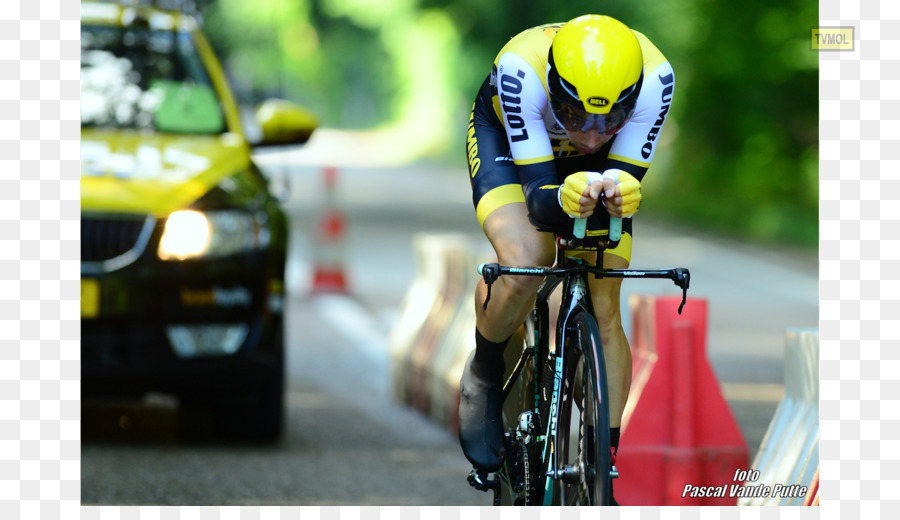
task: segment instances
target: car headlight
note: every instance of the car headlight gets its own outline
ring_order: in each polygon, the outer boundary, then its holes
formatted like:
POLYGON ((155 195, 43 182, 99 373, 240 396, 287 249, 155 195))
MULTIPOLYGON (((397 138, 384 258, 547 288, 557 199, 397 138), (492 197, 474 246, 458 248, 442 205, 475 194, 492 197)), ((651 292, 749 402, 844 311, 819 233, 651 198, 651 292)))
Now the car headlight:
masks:
POLYGON ((182 260, 187 258, 203 256, 208 257, 229 255, 256 248, 263 244, 264 233, 250 213, 236 210, 219 210, 204 212, 189 210, 176 211, 168 217, 158 251, 159 257, 164 260, 182 260))

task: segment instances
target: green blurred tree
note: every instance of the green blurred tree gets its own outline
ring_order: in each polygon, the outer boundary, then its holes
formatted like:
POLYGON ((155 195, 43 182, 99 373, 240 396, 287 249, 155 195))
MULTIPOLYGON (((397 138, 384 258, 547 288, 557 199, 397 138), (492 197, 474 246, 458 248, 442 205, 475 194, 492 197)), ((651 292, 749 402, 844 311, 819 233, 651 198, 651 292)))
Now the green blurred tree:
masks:
MULTIPOLYGON (((691 15, 692 31, 671 44, 670 58, 676 70, 676 99, 673 105, 675 135, 668 135, 672 147, 654 192, 665 195, 660 206, 683 221, 762 240, 785 240, 812 247, 818 240, 818 55, 810 49, 810 30, 817 22, 817 6, 808 0, 786 0, 778 2, 693 2, 701 16, 691 15)), ((658 29, 665 42, 665 29, 658 29)))

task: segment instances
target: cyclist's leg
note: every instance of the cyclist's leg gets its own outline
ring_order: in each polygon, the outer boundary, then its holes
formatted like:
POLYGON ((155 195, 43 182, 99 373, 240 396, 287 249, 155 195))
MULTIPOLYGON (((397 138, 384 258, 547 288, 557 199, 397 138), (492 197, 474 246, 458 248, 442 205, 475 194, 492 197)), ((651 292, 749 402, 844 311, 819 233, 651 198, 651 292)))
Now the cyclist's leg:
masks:
MULTIPOLYGON (((467 362, 460 384, 459 437, 464 452, 472 464, 484 471, 495 471, 503 461, 502 400, 503 352, 512 334, 523 322, 530 308, 540 280, 527 277, 502 277, 493 284, 488 309, 482 308, 487 292, 484 281, 479 281, 475 292, 476 318, 476 350, 467 362)), ((473 191, 473 200, 479 220, 501 263, 512 265, 547 265, 552 262, 555 251, 551 234, 539 233, 529 221, 517 170, 509 155, 508 141, 502 127, 496 124, 489 84, 486 80, 474 106, 467 137, 468 162, 473 191)))
MULTIPOLYGON (((590 280, 592 299, 600 331, 607 366, 610 408, 610 424, 612 428, 619 428, 621 424, 622 414, 631 384, 632 362, 630 347, 623 328, 620 306, 620 294, 622 279, 612 278, 594 279, 590 280)), ((608 251, 604 253, 603 265, 608 268, 623 269, 629 267, 629 261, 622 256, 608 251)))
MULTIPOLYGON (((487 310, 483 304, 488 289, 481 279, 475 290, 476 322, 476 350, 467 362, 460 384, 459 435, 462 448, 467 457, 478 469, 489 472, 497 470, 503 461, 502 386, 504 369, 503 354, 510 337, 524 321, 533 304, 536 291, 542 280, 537 277, 508 276, 499 278, 492 286, 491 297, 487 310)), ((484 231, 494 248, 500 263, 507 265, 551 265, 555 251, 552 235, 536 231, 528 219, 525 204, 517 202, 505 205, 492 212, 484 221, 484 231)))
MULTIPOLYGON (((547 266, 552 265, 555 257, 555 246, 552 234, 537 231, 529 220, 526 205, 518 202, 505 205, 491 212, 484 221, 483 230, 495 250, 500 265, 547 266)), ((476 315, 476 327, 485 338, 492 341, 501 341, 508 338, 523 322, 533 305, 535 293, 542 281, 540 277, 517 276, 506 276, 498 279, 492 286, 490 302, 486 310, 483 303, 487 295, 487 288, 483 280, 479 280, 475 293, 476 315)))

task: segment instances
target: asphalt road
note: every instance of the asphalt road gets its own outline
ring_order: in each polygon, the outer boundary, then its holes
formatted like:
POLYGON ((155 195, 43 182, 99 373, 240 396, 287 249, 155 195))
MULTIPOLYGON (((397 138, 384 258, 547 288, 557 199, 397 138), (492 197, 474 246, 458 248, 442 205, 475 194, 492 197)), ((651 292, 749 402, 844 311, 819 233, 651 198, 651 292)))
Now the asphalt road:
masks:
MULTIPOLYGON (((293 226, 288 282, 289 408, 285 439, 276 446, 244 446, 209 443, 203 438, 203 417, 185 417, 173 402, 161 397, 150 403, 84 403, 85 417, 82 451, 82 504, 239 505, 488 505, 488 496, 470 489, 464 481, 468 466, 453 435, 391 399, 386 341, 416 268, 412 252, 412 237, 421 232, 480 234, 471 206, 465 173, 421 166, 400 168, 342 168, 333 201, 346 217, 347 227, 342 245, 348 295, 310 296, 318 215, 328 202, 319 167, 299 166, 269 168, 271 177, 289 179, 290 197, 285 201, 293 226), (185 424, 194 424, 197 436, 184 438, 185 424), (121 427, 122 416, 131 417, 127 432, 121 427)), ((782 250, 766 250, 675 230, 653 222, 639 223, 633 264, 648 267, 687 266, 693 273, 691 295, 709 299, 708 355, 753 457, 783 392, 782 356, 784 331, 791 327, 816 328, 818 315, 817 266, 814 255, 782 250)), ((650 283, 625 288, 623 304, 631 291, 673 295, 677 288, 650 283)))

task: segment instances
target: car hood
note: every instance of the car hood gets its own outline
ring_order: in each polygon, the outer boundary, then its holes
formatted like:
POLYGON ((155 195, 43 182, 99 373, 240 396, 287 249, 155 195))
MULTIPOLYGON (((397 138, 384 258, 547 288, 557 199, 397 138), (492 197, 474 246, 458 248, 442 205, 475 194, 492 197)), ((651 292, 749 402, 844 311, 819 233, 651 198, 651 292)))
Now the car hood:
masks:
POLYGON ((208 136, 149 135, 141 133, 110 132, 83 130, 81 144, 81 201, 82 211, 151 214, 162 215, 187 207, 214 187, 223 179, 249 167, 250 163, 249 148, 243 138, 235 134, 208 136))

